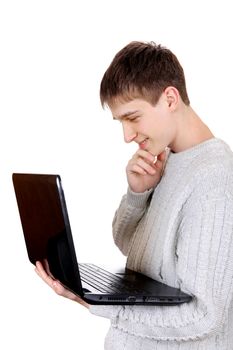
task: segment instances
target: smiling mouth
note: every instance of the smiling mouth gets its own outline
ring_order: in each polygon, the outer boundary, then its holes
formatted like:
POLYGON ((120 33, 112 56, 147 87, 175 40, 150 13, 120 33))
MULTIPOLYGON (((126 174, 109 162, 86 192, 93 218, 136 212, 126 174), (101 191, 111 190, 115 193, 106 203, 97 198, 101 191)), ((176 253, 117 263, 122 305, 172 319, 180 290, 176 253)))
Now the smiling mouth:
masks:
POLYGON ((148 138, 144 139, 141 143, 140 141, 139 146, 141 149, 145 149, 147 141, 148 141, 148 138))

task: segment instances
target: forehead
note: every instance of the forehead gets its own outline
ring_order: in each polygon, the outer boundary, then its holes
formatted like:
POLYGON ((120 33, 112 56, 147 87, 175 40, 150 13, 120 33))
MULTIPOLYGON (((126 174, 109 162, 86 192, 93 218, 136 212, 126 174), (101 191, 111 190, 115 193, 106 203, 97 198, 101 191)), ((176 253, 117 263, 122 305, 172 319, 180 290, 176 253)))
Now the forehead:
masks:
POLYGON ((146 101, 142 99, 132 99, 131 101, 115 100, 115 102, 109 106, 111 112, 114 119, 123 119, 123 118, 133 114, 139 113, 148 108, 149 103, 146 101))

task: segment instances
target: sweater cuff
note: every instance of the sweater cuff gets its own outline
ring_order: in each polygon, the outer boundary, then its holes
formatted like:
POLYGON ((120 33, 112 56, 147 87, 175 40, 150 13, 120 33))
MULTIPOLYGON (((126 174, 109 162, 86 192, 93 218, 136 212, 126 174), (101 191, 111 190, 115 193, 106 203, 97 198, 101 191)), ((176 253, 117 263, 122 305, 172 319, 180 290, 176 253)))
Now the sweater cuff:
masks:
POLYGON ((144 208, 150 196, 154 189, 153 188, 144 192, 140 193, 133 192, 130 188, 128 188, 127 193, 127 198, 126 198, 128 205, 129 205, 136 208, 144 208))

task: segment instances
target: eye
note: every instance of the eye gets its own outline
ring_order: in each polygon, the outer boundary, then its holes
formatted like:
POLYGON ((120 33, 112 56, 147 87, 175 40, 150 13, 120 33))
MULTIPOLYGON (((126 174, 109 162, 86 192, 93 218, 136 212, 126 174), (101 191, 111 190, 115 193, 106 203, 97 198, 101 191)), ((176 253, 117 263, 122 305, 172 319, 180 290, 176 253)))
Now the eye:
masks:
POLYGON ((136 122, 139 120, 140 116, 136 116, 129 118, 129 121, 136 122))

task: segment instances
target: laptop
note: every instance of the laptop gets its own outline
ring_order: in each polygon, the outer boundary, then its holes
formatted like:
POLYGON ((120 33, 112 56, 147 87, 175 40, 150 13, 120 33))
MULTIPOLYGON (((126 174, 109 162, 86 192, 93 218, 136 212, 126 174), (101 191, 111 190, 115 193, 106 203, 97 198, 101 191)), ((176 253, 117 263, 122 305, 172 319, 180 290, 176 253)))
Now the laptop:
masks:
POLYGON ((126 268, 114 273, 92 263, 78 263, 74 244, 61 178, 59 175, 49 174, 32 174, 12 173, 13 183, 27 251, 30 262, 35 265, 36 261, 47 261, 51 273, 57 279, 68 289, 80 297, 89 304, 116 305, 175 305, 191 301, 191 296, 178 289, 165 285, 146 276, 126 268))

